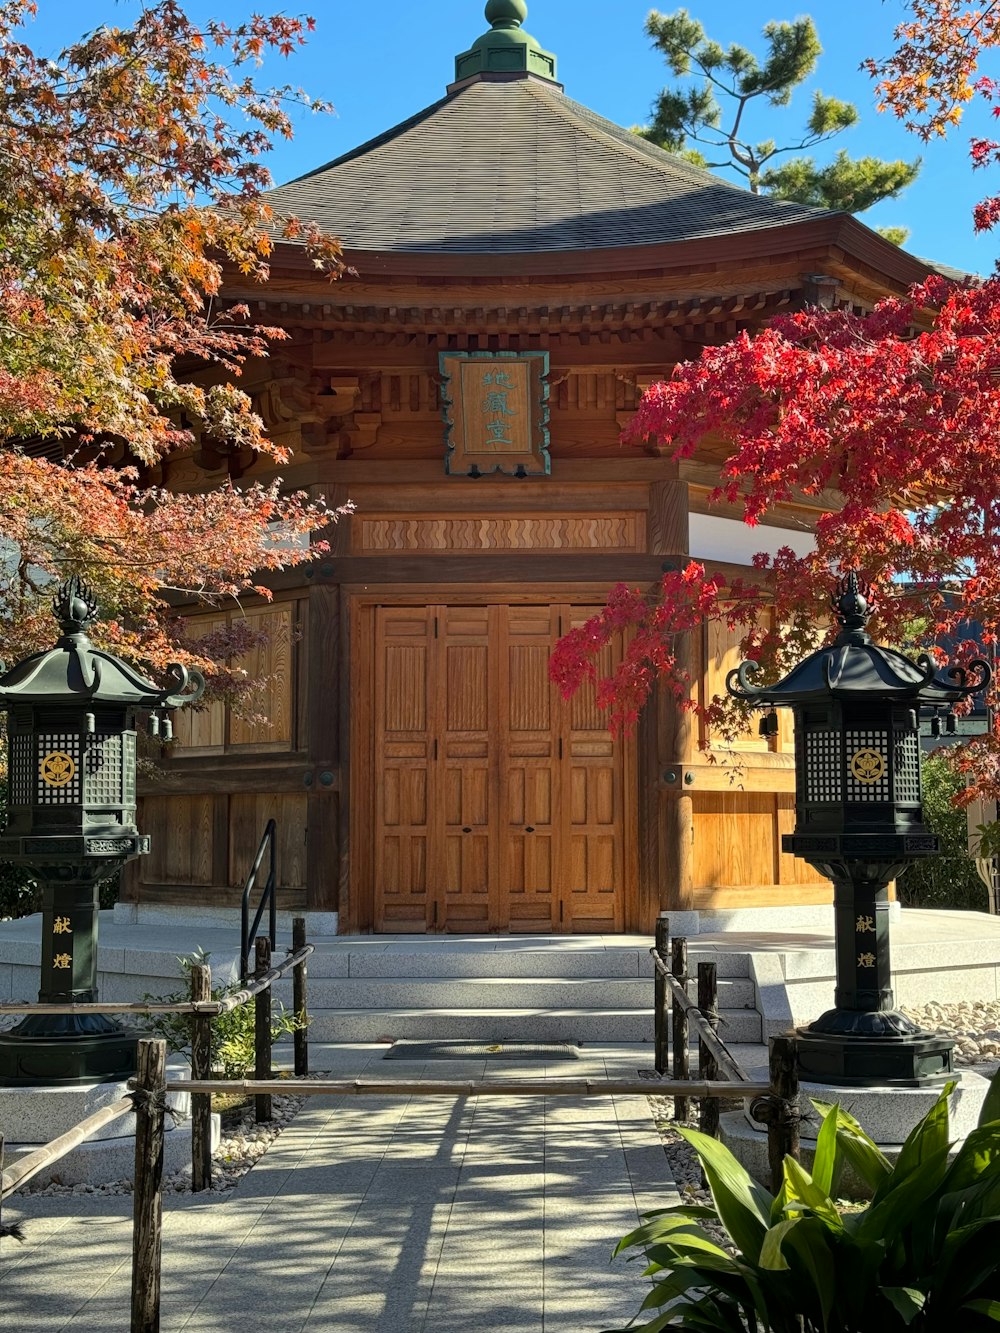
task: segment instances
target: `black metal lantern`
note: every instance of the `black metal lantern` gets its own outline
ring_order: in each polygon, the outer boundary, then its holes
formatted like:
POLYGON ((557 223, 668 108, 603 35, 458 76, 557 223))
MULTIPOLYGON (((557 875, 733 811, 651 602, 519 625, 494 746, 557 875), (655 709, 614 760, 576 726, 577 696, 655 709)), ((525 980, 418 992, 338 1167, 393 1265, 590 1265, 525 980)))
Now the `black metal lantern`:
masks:
POLYGON ((799 1033, 799 1067, 803 1077, 829 1082, 918 1084, 950 1073, 953 1042, 924 1032, 893 1007, 889 953, 888 886, 914 860, 938 853, 938 840, 923 824, 920 782, 920 713, 950 717, 952 706, 988 685, 991 668, 981 660, 940 675, 926 653, 913 661, 898 652, 874 644, 865 627, 871 612, 871 590, 852 573, 839 586, 833 605, 842 629, 832 644, 810 655, 775 685, 757 688, 751 680, 760 670, 755 662, 745 662, 727 678, 727 692, 758 707, 791 707, 795 722, 796 828, 782 839, 783 850, 800 856, 833 881, 837 976, 834 1007, 799 1033))
MULTIPOLYGON (((63 633, 53 649, 27 657, 0 677, 0 707, 8 712, 8 819, 0 841, 0 859, 30 868, 42 889, 41 1003, 61 1005, 96 1002, 98 885, 128 860, 149 850, 149 839, 136 828, 136 712, 148 709, 152 733, 170 738, 169 711, 199 698, 205 686, 202 676, 177 665, 170 666, 171 687, 162 690, 114 656, 94 647, 85 631, 97 616, 97 604, 84 584, 75 577, 62 585, 52 607, 63 633)), ((0 1085, 88 1082, 127 1077, 134 1070, 135 1035, 104 1015, 35 1014, 0 1036, 0 1085)))

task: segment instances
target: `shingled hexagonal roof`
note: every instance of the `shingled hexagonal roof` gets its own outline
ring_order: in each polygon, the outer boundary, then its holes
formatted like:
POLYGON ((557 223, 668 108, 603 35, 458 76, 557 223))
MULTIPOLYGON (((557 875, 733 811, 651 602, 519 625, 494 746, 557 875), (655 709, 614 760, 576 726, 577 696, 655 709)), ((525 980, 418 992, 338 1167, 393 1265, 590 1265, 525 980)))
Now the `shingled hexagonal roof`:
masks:
POLYGON ((275 209, 307 218, 340 235, 349 250, 406 253, 494 254, 571 251, 663 244, 779 227, 826 215, 826 211, 753 194, 656 147, 566 97, 558 83, 536 72, 541 57, 555 61, 521 30, 516 13, 526 7, 508 0, 488 11, 495 28, 459 59, 458 72, 475 63, 476 73, 453 86, 445 98, 346 155, 269 193, 275 209), (479 44, 494 36, 504 39, 499 48, 479 44))

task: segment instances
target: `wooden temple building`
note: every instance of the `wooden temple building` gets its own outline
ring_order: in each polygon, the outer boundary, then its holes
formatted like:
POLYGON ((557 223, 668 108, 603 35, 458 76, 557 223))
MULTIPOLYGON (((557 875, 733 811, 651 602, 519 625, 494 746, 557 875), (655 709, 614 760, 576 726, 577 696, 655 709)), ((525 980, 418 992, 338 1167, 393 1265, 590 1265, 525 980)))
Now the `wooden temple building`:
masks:
MULTIPOLYGON (((831 888, 779 847, 794 815, 791 735, 747 736, 738 746, 740 782, 705 753, 697 722, 654 700, 633 736, 614 740, 589 695, 564 704, 546 673, 558 636, 592 614, 618 580, 646 588, 691 554, 718 569, 744 572, 754 550, 809 540, 810 509, 790 505, 751 534, 735 512, 708 508, 721 454, 709 441, 696 459, 679 464, 653 445, 645 453, 618 442, 646 387, 702 348, 806 303, 864 308, 926 276, 928 267, 851 217, 753 195, 662 151, 571 100, 557 80, 556 59, 524 30, 524 0, 489 0, 489 31, 461 55, 443 99, 350 153, 273 192, 274 206, 337 232, 356 275, 330 285, 296 244, 279 245, 265 289, 231 278, 225 295, 290 334, 247 378, 273 439, 295 451, 283 483, 357 508, 333 530, 331 553, 273 579, 273 601, 191 618, 195 634, 226 616, 246 615, 269 636, 247 667, 267 678, 266 725, 252 725, 219 705, 184 715, 162 779, 146 785, 139 822, 154 846, 132 871, 124 895, 138 904, 234 905, 267 819, 277 822, 279 906, 338 915, 339 932, 648 932, 658 912, 825 903, 831 888)), ((183 489, 273 477, 274 462, 198 449, 163 466, 163 483, 183 489)), ((687 645, 699 690, 719 694, 738 649, 715 624, 687 645)))

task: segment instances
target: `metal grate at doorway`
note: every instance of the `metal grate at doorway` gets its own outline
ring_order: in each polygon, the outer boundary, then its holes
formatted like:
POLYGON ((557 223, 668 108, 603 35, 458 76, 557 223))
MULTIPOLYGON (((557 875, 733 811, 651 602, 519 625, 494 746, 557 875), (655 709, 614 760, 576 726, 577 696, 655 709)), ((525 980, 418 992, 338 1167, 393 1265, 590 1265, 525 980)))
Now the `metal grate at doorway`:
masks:
POLYGON ((396 1042, 383 1054, 383 1059, 402 1059, 409 1060, 507 1058, 526 1060, 574 1060, 579 1058, 579 1046, 569 1043, 529 1043, 507 1042, 484 1043, 439 1041, 411 1041, 401 1040, 396 1042))

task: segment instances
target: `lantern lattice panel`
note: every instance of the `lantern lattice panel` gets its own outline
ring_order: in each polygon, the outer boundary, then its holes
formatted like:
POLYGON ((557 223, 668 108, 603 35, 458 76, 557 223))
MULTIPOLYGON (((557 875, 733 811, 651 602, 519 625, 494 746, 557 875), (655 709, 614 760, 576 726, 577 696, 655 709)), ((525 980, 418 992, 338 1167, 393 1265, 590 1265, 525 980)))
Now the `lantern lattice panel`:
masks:
POLYGON ((124 772, 124 781, 122 797, 125 806, 134 806, 136 802, 136 734, 132 731, 126 731, 122 736, 124 772))
POLYGON ((88 805, 105 806, 119 806, 122 801, 122 739, 120 733, 88 736, 84 759, 85 783, 85 800, 88 805))
POLYGON ((846 769, 846 798, 848 802, 867 803, 881 802, 886 803, 892 800, 890 784, 889 745, 888 733, 884 730, 870 729, 852 729, 845 732, 847 764, 846 769), (876 780, 862 781, 855 777, 851 770, 851 757, 863 751, 874 751, 883 759, 881 774, 876 780))
POLYGON ((14 734, 10 740, 10 800, 12 805, 25 806, 30 805, 33 800, 31 786, 33 736, 24 734, 14 734))
POLYGON ((842 799, 840 733, 835 731, 812 731, 805 734, 805 755, 804 770, 806 802, 811 803, 837 803, 842 799))
POLYGON ((78 731, 45 733, 36 735, 36 788, 35 801, 37 805, 48 806, 81 804, 81 737, 78 731))
POLYGON ((919 760, 919 742, 915 733, 896 735, 894 749, 895 798, 896 802, 918 804, 921 798, 919 760))

